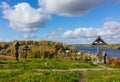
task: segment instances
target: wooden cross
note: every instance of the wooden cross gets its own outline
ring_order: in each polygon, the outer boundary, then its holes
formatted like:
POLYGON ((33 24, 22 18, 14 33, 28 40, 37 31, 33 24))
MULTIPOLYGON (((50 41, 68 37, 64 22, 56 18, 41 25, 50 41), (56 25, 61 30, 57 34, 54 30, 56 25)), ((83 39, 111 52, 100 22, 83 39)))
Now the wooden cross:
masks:
POLYGON ((19 51, 18 53, 19 47, 20 45, 18 41, 16 41, 15 46, 15 57, 17 61, 18 59, 19 55, 19 51))
POLYGON ((28 50, 31 50, 27 45, 22 49, 25 50, 25 58, 27 58, 28 52, 27 54, 28 50))
POLYGON ((97 54, 99 57, 100 60, 101 49, 100 51, 100 45, 107 45, 107 44, 99 35, 96 40, 92 43, 92 45, 96 45, 97 47, 97 54))

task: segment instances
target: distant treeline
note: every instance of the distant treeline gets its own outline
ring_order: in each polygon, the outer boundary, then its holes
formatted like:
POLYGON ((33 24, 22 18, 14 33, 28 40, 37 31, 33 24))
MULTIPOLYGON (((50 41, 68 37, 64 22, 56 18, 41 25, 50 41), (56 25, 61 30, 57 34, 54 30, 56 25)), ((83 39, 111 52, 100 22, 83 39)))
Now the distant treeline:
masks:
MULTIPOLYGON (((116 49, 120 49, 120 44, 109 44, 107 45, 101 45, 101 47, 105 48, 116 49)), ((84 47, 97 47, 95 45, 89 44, 74 44, 69 46, 75 46, 75 47, 79 46, 84 47)))

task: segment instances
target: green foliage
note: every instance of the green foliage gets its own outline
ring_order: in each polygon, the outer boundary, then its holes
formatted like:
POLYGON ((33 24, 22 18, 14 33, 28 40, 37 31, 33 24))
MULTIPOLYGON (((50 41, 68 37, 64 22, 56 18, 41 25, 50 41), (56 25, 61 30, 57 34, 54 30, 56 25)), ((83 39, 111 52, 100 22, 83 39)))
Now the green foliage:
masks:
POLYGON ((78 82, 80 75, 80 73, 78 72, 50 72, 44 71, 42 72, 30 70, 18 70, 16 71, 10 71, 0 72, 0 82, 49 82, 47 81, 52 82, 78 82))
POLYGON ((4 42, 0 42, 0 48, 5 49, 9 46, 8 43, 4 42))
POLYGON ((87 71, 84 76, 85 76, 85 82, 120 82, 120 76, 119 78, 120 74, 120 71, 119 70, 115 71, 116 70, 112 71, 105 70, 101 71, 87 71))

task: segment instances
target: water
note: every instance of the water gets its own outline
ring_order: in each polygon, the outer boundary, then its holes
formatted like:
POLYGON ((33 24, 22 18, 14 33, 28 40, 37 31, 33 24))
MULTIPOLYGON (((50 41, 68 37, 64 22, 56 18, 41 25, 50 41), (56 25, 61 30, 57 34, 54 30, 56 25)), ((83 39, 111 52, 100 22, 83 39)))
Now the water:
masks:
MULTIPOLYGON (((108 58, 109 57, 113 57, 114 56, 120 58, 120 50, 111 49, 103 48, 102 51, 107 53, 108 58)), ((83 47, 77 46, 79 47, 76 47, 78 51, 83 50, 90 53, 97 53, 97 48, 89 48, 83 47)))

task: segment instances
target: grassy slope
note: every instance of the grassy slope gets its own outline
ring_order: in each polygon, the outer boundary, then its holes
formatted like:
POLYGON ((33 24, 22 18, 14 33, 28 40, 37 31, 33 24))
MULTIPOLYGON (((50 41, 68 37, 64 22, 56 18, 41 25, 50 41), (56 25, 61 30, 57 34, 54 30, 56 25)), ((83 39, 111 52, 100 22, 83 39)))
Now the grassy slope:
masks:
POLYGON ((41 72, 30 70, 18 70, 16 71, 12 71, 4 72, 0 72, 0 82, 78 82, 80 75, 80 73, 78 72, 47 72, 45 71, 41 72))
POLYGON ((85 82, 120 82, 120 70, 112 71, 106 70, 102 70, 104 71, 87 71, 85 74, 85 82))
POLYGON ((77 82, 81 81, 88 82, 119 82, 120 80, 119 75, 120 77, 120 71, 107 71, 109 70, 101 71, 80 71, 72 72, 68 71, 64 72, 56 71, 58 72, 44 71, 38 71, 33 69, 61 69, 78 68, 99 68, 99 66, 90 64, 90 63, 81 62, 77 61, 62 60, 48 59, 30 59, 24 60, 26 59, 22 59, 18 62, 13 60, 0 60, 0 82, 49 82, 77 82), (46 65, 45 62, 48 62, 46 65))
POLYGON ((3 61, 0 61, 0 69, 17 69, 21 68, 32 69, 62 69, 77 68, 99 68, 99 66, 98 65, 94 65, 90 63, 86 62, 87 63, 83 62, 77 61, 72 60, 74 61, 67 60, 63 60, 49 59, 26 59, 28 60, 22 59, 23 60, 18 61, 20 62, 12 60, 5 61, 1 60, 3 61))

